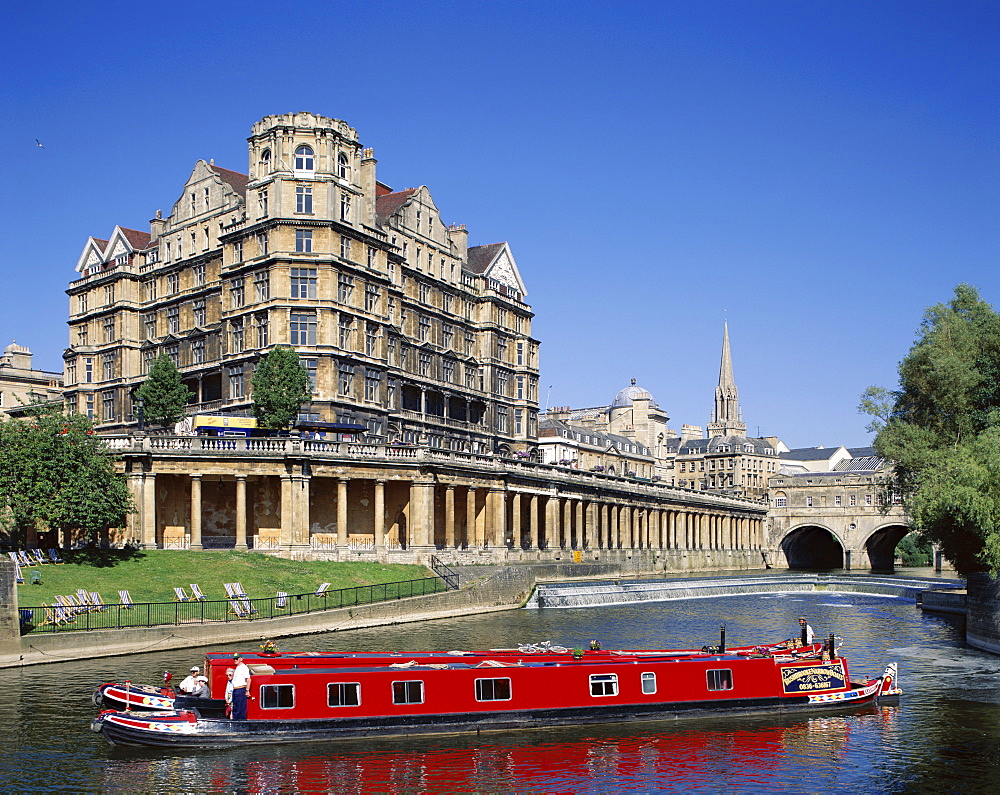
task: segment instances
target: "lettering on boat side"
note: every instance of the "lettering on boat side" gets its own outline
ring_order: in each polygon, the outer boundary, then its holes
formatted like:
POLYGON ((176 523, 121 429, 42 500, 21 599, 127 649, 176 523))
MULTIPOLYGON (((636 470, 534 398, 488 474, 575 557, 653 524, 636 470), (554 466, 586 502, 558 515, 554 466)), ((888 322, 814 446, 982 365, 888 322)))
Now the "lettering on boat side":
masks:
POLYGON ((804 666, 781 666, 782 683, 785 694, 801 693, 842 688, 847 684, 842 662, 804 666))

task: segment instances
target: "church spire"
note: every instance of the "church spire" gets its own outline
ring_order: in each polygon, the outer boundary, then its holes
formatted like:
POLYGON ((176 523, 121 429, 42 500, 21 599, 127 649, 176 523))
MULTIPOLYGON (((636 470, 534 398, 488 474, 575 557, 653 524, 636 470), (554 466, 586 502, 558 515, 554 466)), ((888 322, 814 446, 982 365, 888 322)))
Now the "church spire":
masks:
POLYGON ((707 428, 709 438, 720 436, 746 436, 746 426, 742 419, 737 388, 734 380, 727 321, 724 325, 724 335, 720 368, 719 383, 716 389, 715 402, 711 420, 707 428))

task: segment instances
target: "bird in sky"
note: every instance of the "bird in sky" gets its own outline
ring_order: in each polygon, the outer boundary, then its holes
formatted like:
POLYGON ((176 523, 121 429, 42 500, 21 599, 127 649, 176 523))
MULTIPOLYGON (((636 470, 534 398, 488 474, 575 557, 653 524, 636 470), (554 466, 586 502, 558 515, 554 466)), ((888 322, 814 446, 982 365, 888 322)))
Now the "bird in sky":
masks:
POLYGON ((37 146, 41 148, 44 148, 43 144, 36 138, 35 141, 37 146))

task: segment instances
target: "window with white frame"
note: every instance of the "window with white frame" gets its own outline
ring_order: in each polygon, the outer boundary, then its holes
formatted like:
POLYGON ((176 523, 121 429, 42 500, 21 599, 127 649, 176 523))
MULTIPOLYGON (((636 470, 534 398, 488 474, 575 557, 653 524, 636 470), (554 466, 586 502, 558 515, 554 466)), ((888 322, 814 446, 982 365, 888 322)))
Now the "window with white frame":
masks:
POLYGON ((375 358, 378 354, 378 340, 379 326, 375 323, 367 322, 365 328, 365 351, 367 356, 375 358))
POLYGON ((711 691, 733 690, 733 678, 731 669, 711 669, 706 671, 707 679, 707 689, 711 691))
POLYGON ((641 689, 642 693, 648 695, 656 693, 656 674, 652 672, 645 672, 641 674, 641 689))
POLYGON ((315 312, 293 312, 289 314, 290 322, 290 341, 292 345, 316 345, 316 338, 317 318, 315 312))
POLYGON ((317 390, 318 359, 314 358, 308 358, 303 360, 303 364, 306 370, 309 379, 311 391, 316 394, 317 390))
POLYGON ((295 704, 294 693, 294 685, 288 684, 271 684, 260 686, 260 709, 288 709, 293 708, 295 704))
POLYGON ((104 342, 113 342, 115 338, 115 321, 114 317, 109 317, 104 319, 103 323, 104 337, 104 342))
POLYGON ((618 678, 617 674, 592 674, 589 676, 590 690, 591 695, 596 697, 611 696, 616 696, 618 693, 618 678))
POLYGON ((342 273, 338 275, 338 301, 343 304, 350 305, 352 296, 354 284, 354 276, 342 273))
POLYGON ((204 263, 193 266, 192 270, 194 286, 198 287, 206 285, 206 265, 204 263))
POLYGON ((207 323, 207 318, 206 299, 200 299, 193 302, 193 315, 194 325, 197 327, 204 327, 207 323))
POLYGON ((201 364, 205 362, 205 340, 201 338, 192 341, 191 346, 191 355, 193 364, 201 364))
POLYGON ((269 290, 269 275, 268 271, 257 271, 254 275, 255 296, 257 302, 265 302, 270 299, 269 290))
POLYGON ((349 170, 349 165, 347 156, 343 153, 338 154, 337 162, 338 166, 337 171, 338 178, 348 180, 349 170))
POLYGON ((340 217, 342 221, 350 221, 351 215, 351 195, 345 192, 341 192, 340 211, 340 217))
POLYGON ((366 369, 365 376, 365 401, 374 402, 378 400, 380 379, 380 374, 378 370, 370 369, 366 369))
POLYGON ((313 237, 311 229, 295 229, 295 251, 298 253, 311 253, 313 249, 313 237))
POLYGON ((255 319, 257 343, 258 349, 266 348, 269 344, 269 319, 267 313, 262 313, 257 315, 255 319))
POLYGON ((244 368, 241 366, 228 367, 229 395, 230 398, 242 398, 244 395, 244 368))
POLYGON ((352 365, 341 362, 338 366, 339 379, 338 388, 338 394, 342 397, 350 397, 353 389, 354 369, 352 365))
POLYGON ((392 683, 393 704, 416 704, 423 703, 424 698, 423 693, 423 680, 416 680, 414 681, 398 681, 392 683))
POLYGON ((166 309, 167 328, 169 334, 178 334, 180 329, 179 314, 179 307, 173 306, 166 309))
POLYGON ((102 355, 102 376, 104 381, 109 381, 114 378, 115 362, 115 353, 106 353, 102 355))
POLYGON ((330 683, 327 685, 328 699, 328 706, 331 707, 359 706, 361 704, 360 683, 330 683))
POLYGON ((418 375, 427 377, 431 375, 432 358, 430 353, 420 352, 418 359, 418 375))
POLYGON ((176 294, 179 290, 179 273, 172 273, 166 275, 166 286, 167 294, 170 295, 176 294))
POLYGON ((102 416, 104 421, 113 421, 115 418, 115 412, 114 391, 107 391, 102 393, 102 416))
POLYGON ((295 171, 308 172, 314 171, 314 154, 312 149, 308 146, 304 145, 300 145, 295 149, 294 156, 294 167, 295 171))
POLYGON ((343 350, 351 350, 353 323, 353 318, 345 314, 341 314, 339 320, 338 326, 339 336, 338 341, 339 347, 343 350))
POLYGON ((317 270, 313 268, 291 268, 291 298, 298 298, 315 299, 317 296, 317 270))
POLYGON ((313 202, 312 187, 302 186, 296 186, 295 192, 296 194, 296 207, 295 212, 301 214, 313 214, 313 202))
POLYGON ((369 312, 376 312, 378 308, 380 293, 379 285, 372 283, 367 283, 365 287, 365 309, 369 312))
POLYGON ((476 701, 490 701, 511 700, 512 696, 511 678, 497 678, 493 679, 475 679, 475 695, 476 701))
POLYGON ((230 352, 237 353, 244 351, 244 327, 242 318, 232 319, 230 324, 231 336, 231 345, 230 352))

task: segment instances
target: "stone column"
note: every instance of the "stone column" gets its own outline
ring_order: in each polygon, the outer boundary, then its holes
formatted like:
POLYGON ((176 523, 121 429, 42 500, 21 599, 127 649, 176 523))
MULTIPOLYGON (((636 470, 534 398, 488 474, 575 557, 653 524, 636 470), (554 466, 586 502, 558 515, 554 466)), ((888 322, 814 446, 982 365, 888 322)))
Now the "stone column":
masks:
POLYGON ((529 544, 531 549, 536 550, 540 549, 539 528, 539 496, 531 493, 528 497, 529 502, 528 506, 529 520, 529 544))
POLYGON ((572 501, 567 497, 562 500, 560 539, 560 547, 564 549, 568 549, 572 548, 572 501))
POLYGON ((193 473, 190 477, 190 529, 191 533, 190 550, 203 550, 202 539, 202 475, 193 473))
POLYGON ((454 549, 456 545, 455 540, 455 507, 454 498, 455 488, 454 484, 447 484, 445 494, 445 549, 454 549))
POLYGON ((337 481, 336 516, 337 514, 337 528, 336 543, 338 547, 346 546, 348 542, 348 479, 340 478, 337 481))
POLYGON ((15 565, 5 555, 0 562, 0 655, 12 655, 21 653, 20 619, 15 570, 15 565))
POLYGON ((476 488, 470 486, 467 490, 466 511, 466 542, 469 548, 478 548, 483 545, 477 531, 476 488))
POLYGON ((519 549, 523 548, 522 529, 522 496, 520 492, 514 492, 512 496, 511 525, 511 532, 513 547, 519 549))
POLYGON ((157 548, 156 489, 156 475, 152 473, 146 473, 143 480, 142 530, 142 544, 144 548, 153 549, 157 548))
POLYGON ((385 480, 375 480, 374 509, 373 542, 376 548, 385 548, 387 544, 388 536, 386 532, 385 517, 385 480))
POLYGON ((413 482, 410 489, 411 513, 411 524, 413 531, 414 545, 429 548, 434 546, 433 492, 435 483, 431 482, 413 482))
MULTIPOLYGON (((243 475, 236 475, 236 532, 235 549, 244 551, 247 547, 247 506, 246 493, 247 477, 243 475)), ((297 511, 293 510, 296 525, 293 531, 293 537, 298 537, 298 520, 297 511)))
POLYGON ((507 536, 506 507, 506 490, 502 489, 492 489, 490 493, 493 495, 492 530, 493 545, 497 546, 508 547, 507 536))
POLYGON ((293 546, 295 542, 292 490, 292 483, 291 474, 283 473, 280 477, 280 487, 281 493, 280 498, 281 512, 280 545, 285 548, 293 546))
POLYGON ((546 549, 558 548, 559 540, 559 498, 553 494, 546 497, 545 532, 546 549))
POLYGON ((609 503, 603 503, 600 507, 600 514, 599 543, 602 548, 607 549, 611 549, 611 538, 610 523, 611 511, 609 503))
POLYGON ((574 501, 575 505, 575 529, 576 539, 575 548, 579 550, 585 549, 585 536, 584 519, 585 515, 584 508, 584 503, 582 499, 578 499, 574 501))

